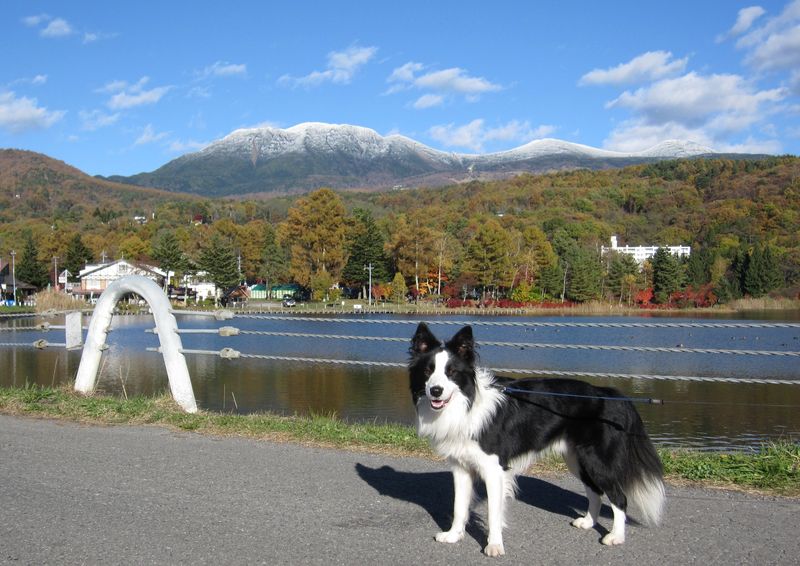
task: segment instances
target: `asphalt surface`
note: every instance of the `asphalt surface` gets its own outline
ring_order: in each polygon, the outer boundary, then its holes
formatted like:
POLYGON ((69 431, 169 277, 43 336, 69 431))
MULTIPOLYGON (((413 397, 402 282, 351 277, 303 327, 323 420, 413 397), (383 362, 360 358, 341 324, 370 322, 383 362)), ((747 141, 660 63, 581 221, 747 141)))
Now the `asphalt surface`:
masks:
POLYGON ((0 415, 0 564, 377 564, 420 565, 505 563, 510 564, 726 564, 800 564, 800 500, 754 496, 736 492, 668 486, 667 510, 662 527, 649 528, 630 523, 625 546, 605 547, 598 542, 611 523, 610 510, 604 506, 600 528, 583 532, 568 525, 585 503, 580 484, 569 476, 522 477, 520 497, 509 504, 504 557, 490 560, 481 553, 486 541, 484 500, 477 501, 466 539, 454 545, 434 542, 433 534, 450 525, 452 482, 445 463, 233 438, 218 438, 154 427, 98 427, 0 415))

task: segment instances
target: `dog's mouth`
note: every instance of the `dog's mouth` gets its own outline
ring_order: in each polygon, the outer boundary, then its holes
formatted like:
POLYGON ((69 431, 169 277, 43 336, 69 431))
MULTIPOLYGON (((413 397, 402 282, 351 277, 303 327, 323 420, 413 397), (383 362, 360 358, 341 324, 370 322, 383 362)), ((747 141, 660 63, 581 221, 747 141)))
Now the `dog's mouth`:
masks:
POLYGON ((449 402, 452 397, 452 396, 446 399, 435 398, 431 398, 430 401, 431 408, 435 411, 439 411, 443 409, 449 402))

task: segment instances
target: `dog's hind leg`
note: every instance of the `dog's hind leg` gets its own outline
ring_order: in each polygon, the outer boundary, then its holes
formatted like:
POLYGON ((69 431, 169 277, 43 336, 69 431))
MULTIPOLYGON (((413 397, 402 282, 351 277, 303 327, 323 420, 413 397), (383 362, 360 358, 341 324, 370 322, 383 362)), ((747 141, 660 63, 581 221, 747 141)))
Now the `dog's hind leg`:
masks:
POLYGON ((613 513, 613 525, 611 531, 601 539, 602 544, 607 545, 619 545, 625 543, 625 534, 626 512, 615 505, 611 502, 611 506, 613 513))
POLYGON ((584 480, 585 475, 583 473, 577 457, 573 451, 567 450, 563 455, 565 463, 572 474, 583 481, 586 496, 588 500, 588 506, 585 516, 577 518, 571 522, 572 526, 583 529, 591 529, 598 520, 601 507, 601 500, 602 494, 598 492, 584 480))
POLYGON ((455 543, 463 539, 465 532, 465 528, 469 515, 469 509, 473 493, 473 479, 471 473, 466 469, 458 465, 453 465, 452 470, 454 482, 454 493, 453 521, 449 531, 440 532, 434 537, 437 542, 455 543))
POLYGON ((585 529, 589 529, 593 527, 598 520, 601 507, 601 495, 588 485, 584 484, 585 491, 588 502, 588 507, 585 516, 577 518, 572 521, 571 525, 578 528, 585 529))

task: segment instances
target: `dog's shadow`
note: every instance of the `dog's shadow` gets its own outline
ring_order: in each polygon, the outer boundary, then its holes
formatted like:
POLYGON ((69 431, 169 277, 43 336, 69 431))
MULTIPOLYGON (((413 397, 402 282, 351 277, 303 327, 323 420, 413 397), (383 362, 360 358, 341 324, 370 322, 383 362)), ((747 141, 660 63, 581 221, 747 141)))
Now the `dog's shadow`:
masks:
MULTIPOLYGON (((417 473, 398 471, 388 465, 373 469, 358 462, 355 467, 359 477, 376 490, 379 494, 418 505, 426 511, 442 531, 449 529, 452 518, 452 509, 454 493, 452 474, 447 472, 417 473)), ((581 516, 586 507, 586 497, 548 482, 527 476, 519 476, 518 481, 518 490, 517 500, 542 510, 574 519, 581 516)), ((486 526, 472 513, 466 530, 477 542, 486 541, 486 526)), ((479 498, 486 499, 485 490, 482 482, 476 482, 476 493, 479 498)), ((595 529, 604 534, 605 529, 596 525, 595 529)), ((600 515, 607 515, 605 509, 600 515)))

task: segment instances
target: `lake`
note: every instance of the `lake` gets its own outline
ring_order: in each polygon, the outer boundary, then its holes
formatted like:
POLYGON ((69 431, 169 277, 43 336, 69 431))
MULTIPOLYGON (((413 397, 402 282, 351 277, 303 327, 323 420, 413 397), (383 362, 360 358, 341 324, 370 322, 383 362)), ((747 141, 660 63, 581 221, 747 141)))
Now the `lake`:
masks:
MULTIPOLYGON (((426 318, 437 337, 448 338, 464 323, 473 323, 482 365, 495 368, 640 375, 644 377, 584 377, 593 384, 614 386, 630 397, 663 399, 664 405, 637 404, 649 433, 657 445, 712 450, 753 448, 768 440, 800 438, 800 357, 612 350, 566 349, 567 345, 800 352, 800 313, 763 313, 735 318, 694 318, 670 316, 626 317, 571 317, 430 316, 426 318), (685 327, 675 328, 570 326, 576 323, 628 323, 757 322, 777 317, 794 325, 786 327, 753 328, 685 327), (646 377, 662 375, 792 381, 783 385, 660 380, 646 377), (516 346, 493 346, 487 342, 514 342, 516 346), (539 326, 502 326, 507 323, 525 323, 539 326)), ((414 418, 405 370, 401 367, 380 367, 250 359, 229 360, 210 355, 188 354, 187 361, 198 406, 207 410, 246 413, 268 410, 283 414, 334 413, 345 420, 413 424, 414 418)), ((184 349, 216 350, 229 346, 244 353, 288 357, 406 363, 409 340, 420 318, 385 315, 356 315, 334 319, 294 317, 290 320, 239 317, 225 322, 199 316, 178 316, 179 327, 186 330, 234 326, 242 330, 281 333, 397 338, 401 341, 382 341, 306 336, 182 334, 184 349), (364 319, 389 322, 365 324, 364 319)), ((152 395, 169 389, 161 354, 145 351, 158 346, 157 336, 144 331, 155 326, 151 316, 114 316, 97 390, 114 395, 152 395)), ((75 381, 81 351, 0 347, 0 386, 53 385, 75 381)), ((13 332, 0 332, 0 342, 31 342, 40 338, 63 343, 63 330, 43 332, 30 328, 43 320, 39 318, 0 319, 0 326, 18 328, 13 332)), ((63 324, 63 319, 46 319, 52 324, 63 324)))

